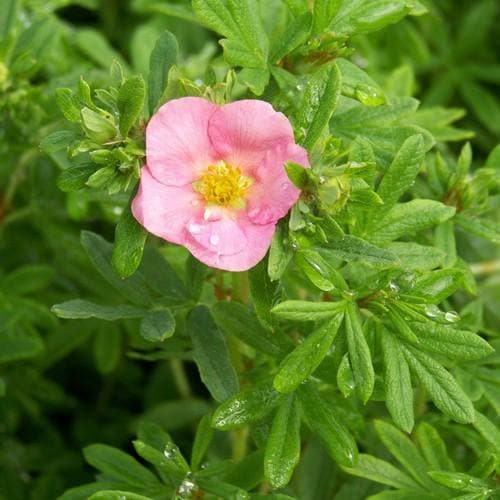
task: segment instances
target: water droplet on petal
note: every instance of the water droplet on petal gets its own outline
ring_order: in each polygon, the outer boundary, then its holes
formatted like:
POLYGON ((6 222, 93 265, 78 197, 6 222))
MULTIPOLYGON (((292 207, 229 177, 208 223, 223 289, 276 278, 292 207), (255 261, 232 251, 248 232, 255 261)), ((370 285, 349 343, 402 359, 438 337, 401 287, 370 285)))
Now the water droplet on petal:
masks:
POLYGON ((289 183, 287 182, 283 182, 281 185, 281 190, 284 191, 288 189, 289 185, 289 183))
POLYGON ((218 245, 218 244, 220 240, 220 236, 216 234, 212 234, 211 236, 210 234, 209 240, 210 244, 214 246, 218 245))
POLYGON ((195 223, 191 223, 188 227, 188 231, 192 234, 199 234, 201 231, 201 226, 195 223))
POLYGON ((444 316, 445 321, 449 322, 450 323, 455 323, 459 321, 460 319, 459 315, 454 311, 448 311, 450 312, 446 312, 444 316))

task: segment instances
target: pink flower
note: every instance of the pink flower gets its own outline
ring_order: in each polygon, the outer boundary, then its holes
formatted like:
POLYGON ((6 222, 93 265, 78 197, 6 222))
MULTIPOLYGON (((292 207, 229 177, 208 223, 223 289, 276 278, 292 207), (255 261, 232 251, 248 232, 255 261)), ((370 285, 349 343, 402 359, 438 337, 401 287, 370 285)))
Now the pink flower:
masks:
POLYGON ((231 271, 242 271, 251 268, 263 258, 271 243, 277 221, 284 216, 299 197, 300 192, 287 177, 284 167, 285 160, 293 161, 305 167, 309 166, 306 150, 295 144, 291 125, 283 114, 275 111, 270 104, 257 100, 243 100, 220 106, 202 98, 186 97, 167 102, 151 119, 146 130, 146 166, 142 168, 139 190, 132 204, 132 211, 136 219, 150 232, 170 242, 185 246, 195 257, 209 266, 231 271))

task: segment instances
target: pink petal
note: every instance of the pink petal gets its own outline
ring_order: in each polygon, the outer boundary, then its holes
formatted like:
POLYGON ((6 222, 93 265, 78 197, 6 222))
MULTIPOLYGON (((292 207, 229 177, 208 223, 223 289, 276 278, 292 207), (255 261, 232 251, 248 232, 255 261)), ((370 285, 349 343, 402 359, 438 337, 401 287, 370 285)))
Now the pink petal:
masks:
POLYGON ((187 239, 184 244, 193 255, 195 257, 202 262, 211 267, 234 272, 245 271, 255 266, 259 261, 263 259, 270 246, 275 230, 275 224, 273 223, 266 225, 255 225, 245 218, 238 221, 239 228, 245 235, 246 243, 239 252, 232 254, 225 254, 219 253, 213 249, 199 243, 193 239, 187 239))
POLYGON ((163 185, 152 174, 146 165, 142 168, 139 189, 132 203, 132 212, 137 221, 150 232, 172 243, 183 244, 186 236, 185 228, 191 218, 203 216, 203 205, 199 202, 197 194, 192 191, 191 186, 179 187, 163 185))
POLYGON ((309 164, 306 151, 301 147, 295 144, 288 144, 279 146, 267 152, 263 160, 259 165, 254 173, 256 180, 250 192, 247 202, 247 213, 250 220, 257 224, 268 224, 276 221, 285 216, 298 199, 301 191, 289 180, 284 167, 285 161, 292 161, 308 168, 309 164))
POLYGON ((251 173, 263 158, 266 152, 281 143, 289 143, 294 141, 293 131, 290 123, 284 114, 274 110, 270 104, 257 100, 242 100, 227 104, 217 110, 209 120, 209 135, 214 147, 222 158, 232 165, 242 167, 246 173, 251 173))
POLYGON ((164 184, 174 186, 181 186, 192 182, 196 177, 198 172, 202 170, 219 159, 208 135, 208 125, 210 117, 218 110, 218 106, 207 100, 195 97, 185 97, 167 102, 153 116, 149 122, 146 131, 146 155, 147 163, 151 172, 157 180, 164 184))

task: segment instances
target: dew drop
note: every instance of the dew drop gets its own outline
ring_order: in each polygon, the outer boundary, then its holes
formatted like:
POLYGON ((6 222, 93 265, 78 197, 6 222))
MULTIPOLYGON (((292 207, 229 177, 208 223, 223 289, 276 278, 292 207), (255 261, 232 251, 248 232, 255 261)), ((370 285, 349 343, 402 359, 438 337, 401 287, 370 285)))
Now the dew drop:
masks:
POLYGON ((283 182, 281 185, 281 190, 284 191, 288 189, 289 184, 287 182, 283 182))
POLYGON ((297 84, 296 87, 296 89, 300 91, 304 90, 304 86, 301 84, 297 84))
POLYGON ((167 459, 170 459, 174 458, 177 452, 175 447, 171 444, 167 444, 164 449, 163 454, 167 459))
POLYGON ((188 231, 192 234, 199 234, 201 231, 201 226, 197 224, 193 223, 190 223, 188 227, 188 231))
POLYGON ((399 286, 396 282, 392 281, 389 282, 389 287, 392 292, 397 293, 400 291, 400 287, 399 286))
POLYGON ((217 246, 220 240, 220 236, 216 234, 212 234, 211 236, 210 234, 209 240, 210 244, 214 246, 217 246))
POLYGON ((459 315, 454 311, 448 311, 450 312, 446 312, 444 316, 445 321, 449 322, 450 323, 455 323, 459 321, 460 319, 459 315))
POLYGON ((197 486, 190 477, 193 477, 188 474, 179 487, 177 491, 177 497, 182 499, 193 498, 193 494, 197 491, 197 486))
POLYGON ((191 205, 195 207, 199 205, 200 203, 200 201, 198 199, 194 198, 191 201, 191 205))
POLYGON ((298 250, 299 246, 297 242, 293 241, 290 245, 293 250, 298 250))
POLYGON ((118 206, 114 206, 116 207, 113 207, 113 214, 117 215, 118 216, 122 214, 123 212, 123 208, 118 206))
POLYGON ((324 184, 326 182, 326 178, 324 176, 320 176, 319 178, 319 182, 320 184, 324 184))
POLYGON ((195 79, 194 83, 198 86, 201 86, 203 82, 202 81, 202 80, 198 78, 199 79, 195 79))
POLYGON ((431 318, 435 318, 441 315, 441 310, 435 305, 428 305, 426 306, 425 307, 425 313, 427 317, 431 318))

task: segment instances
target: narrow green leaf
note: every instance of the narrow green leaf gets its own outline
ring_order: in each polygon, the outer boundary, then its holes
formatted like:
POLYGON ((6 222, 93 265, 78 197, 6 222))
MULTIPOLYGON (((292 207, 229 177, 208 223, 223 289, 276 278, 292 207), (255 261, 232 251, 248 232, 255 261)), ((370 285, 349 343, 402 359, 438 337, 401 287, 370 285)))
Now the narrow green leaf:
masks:
POLYGON ((461 287, 463 282, 463 274, 460 269, 452 268, 450 269, 446 269, 438 270, 425 274, 416 280, 413 288, 412 293, 420 297, 425 298, 428 303, 434 304, 438 304, 451 295, 461 287))
POLYGON ((116 61, 123 67, 128 67, 125 61, 119 52, 115 50, 101 32, 97 30, 88 28, 79 28, 74 35, 74 40, 79 49, 92 61, 93 61, 107 71, 114 61, 116 61))
POLYGON ((5 40, 8 35, 14 20, 16 16, 17 4, 17 0, 5 0, 4 6, 0 10, 0 40, 5 40))
POLYGON ((115 230, 115 239, 112 254, 112 264, 117 273, 123 278, 129 277, 136 271, 140 264, 142 259, 147 233, 143 227, 139 224, 132 214, 128 206, 122 214, 115 230))
POLYGON ((492 445, 496 452, 500 452, 500 431, 497 425, 490 420, 483 414, 475 410, 475 418, 473 424, 474 428, 482 435, 484 439, 492 445))
POLYGON ((334 412, 332 407, 314 388, 310 383, 300 387, 298 392, 302 410, 307 424, 312 431, 318 435, 332 459, 344 466, 351 467, 357 462, 358 456, 358 452, 355 440, 346 428, 339 422, 338 417, 334 412))
POLYGON ((449 372, 444 369, 441 365, 429 356, 410 346, 402 346, 405 357, 408 363, 412 369, 419 378, 436 406, 444 413, 459 423, 469 423, 474 421, 474 409, 471 401, 449 372))
POLYGON ((150 312, 142 318, 139 331, 140 335, 146 340, 150 342, 162 342, 173 335, 175 331, 175 320, 170 310, 166 309, 164 310, 159 310, 150 312))
POLYGON ((380 420, 375 420, 374 425, 378 435, 391 454, 398 460, 413 478, 416 481, 426 489, 430 489, 432 492, 433 484, 427 474, 427 466, 421 454, 411 439, 395 427, 388 423, 380 420))
POLYGON ((444 264, 447 255, 441 249, 412 242, 390 242, 385 248, 398 257, 401 268, 407 271, 425 271, 434 269, 444 264))
POLYGON ((461 214, 456 214, 453 220, 460 228, 469 233, 492 242, 500 246, 500 231, 497 226, 493 221, 474 219, 468 217, 461 214))
POLYGON ((402 195, 411 187, 414 182, 424 158, 425 152, 423 137, 420 135, 415 135, 406 139, 397 153, 393 161, 385 172, 381 181, 377 189, 377 193, 383 199, 384 205, 375 212, 375 220, 379 220, 386 213, 392 208, 402 195))
POLYGON ((342 6, 342 0, 315 0, 313 7, 313 34, 319 34, 323 32, 329 25, 339 10, 342 6))
POLYGON ((88 179, 95 171, 95 165, 90 163, 87 164, 72 166, 63 170, 59 175, 57 179, 57 185, 60 190, 64 192, 70 192, 77 191, 86 187, 88 179))
POLYGON ((341 259, 349 262, 356 261, 365 261, 376 265, 385 266, 399 266, 399 261, 397 255, 389 250, 380 248, 361 238, 350 235, 346 235, 342 238, 329 242, 328 249, 333 255, 341 259))
POLYGON ((56 91, 56 103, 62 113, 67 120, 75 123, 80 122, 81 119, 80 110, 83 105, 72 90, 68 88, 58 88, 56 91))
POLYGON ((338 314, 344 310, 346 304, 344 301, 334 302, 311 302, 299 300, 288 300, 277 305, 272 309, 272 313, 276 314, 281 319, 285 319, 299 321, 315 321, 329 318, 338 314))
POLYGON ((311 76, 299 106, 296 123, 297 127, 304 129, 305 133, 303 144, 306 149, 310 150, 320 137, 323 131, 328 124, 337 104, 338 99, 341 87, 341 76, 336 64, 326 65, 311 76))
POLYGON ((449 219, 454 215, 455 209, 436 201, 423 199, 417 199, 405 203, 396 205, 379 221, 369 231, 369 235, 368 239, 375 244, 385 244, 406 235, 410 235, 438 224, 444 222, 449 219))
POLYGON ((420 322, 410 322, 410 326, 417 335, 421 342, 421 347, 426 350, 446 356, 453 360, 475 360, 486 356, 494 352, 493 347, 486 341, 476 334, 468 331, 455 329, 450 326, 442 325, 432 322, 418 323, 420 322))
POLYGON ((189 332, 193 341, 194 359, 199 369, 201 378, 216 401, 222 402, 238 391, 238 381, 236 373, 231 363, 229 351, 224 338, 217 327, 212 317, 208 308, 204 306, 197 306, 188 315, 186 328, 189 332))
POLYGON ((194 301, 198 301, 202 293, 205 280, 208 271, 208 267, 196 259, 190 254, 186 261, 186 279, 187 291, 194 301))
POLYGON ((299 250, 295 255, 295 263, 315 286, 321 290, 326 291, 330 291, 336 288, 342 290, 347 289, 347 286, 340 272, 335 269, 330 263, 326 261, 320 253, 316 251, 307 249, 309 250, 299 250))
POLYGON ((212 312, 217 323, 227 334, 232 335, 239 339, 248 345, 261 352, 274 356, 279 356, 289 351, 293 346, 292 342, 281 332, 278 329, 274 332, 264 328, 255 315, 248 307, 240 303, 223 301, 215 303, 212 307, 212 312))
POLYGON ((287 233, 284 224, 278 224, 277 229, 273 238, 269 253, 268 264, 268 273, 271 280, 274 281, 280 279, 289 263, 292 258, 292 252, 285 240, 287 233))
POLYGON ((274 488, 280 488, 285 486, 290 480, 294 470, 300 458, 300 414, 296 404, 294 395, 290 395, 281 404, 274 418, 267 442, 265 451, 264 462, 264 470, 266 478, 274 488))
POLYGON ((299 16, 290 23, 285 31, 284 36, 280 37, 274 49, 270 58, 271 62, 276 63, 282 59, 286 55, 307 41, 311 30, 312 22, 312 15, 308 12, 299 16))
POLYGON ((363 330, 359 316, 358 308, 352 302, 348 302, 344 321, 347 339, 350 364, 353 372, 356 392, 364 404, 368 401, 373 391, 374 385, 374 373, 370 351, 363 330))
POLYGON ((74 299, 63 303, 54 305, 51 310, 60 318, 73 319, 80 319, 95 318, 111 321, 122 319, 140 318, 146 314, 146 310, 127 305, 100 305, 86 300, 78 299, 74 299))
POLYGON ((44 152, 48 154, 63 150, 69 146, 77 137, 76 133, 66 130, 61 130, 52 133, 44 138, 40 143, 40 147, 44 152))
POLYGON ((44 289, 51 283, 54 278, 55 272, 54 268, 48 265, 36 264, 28 264, 16 269, 7 275, 2 277, 2 281, 0 285, 1 290, 10 295, 17 295, 19 296, 33 293, 44 289))
POLYGON ((141 488, 158 486, 159 482, 155 475, 129 455, 113 447, 102 444, 93 444, 83 448, 83 453, 87 462, 105 474, 116 480, 126 484, 141 488))
POLYGON ((146 85, 141 75, 135 75, 126 79, 119 89, 117 104, 120 116, 119 125, 120 132, 123 138, 127 137, 132 127, 140 117, 143 110, 146 93, 146 85))
POLYGON ((265 382, 254 385, 251 389, 239 393, 231 397, 219 406, 214 413, 212 420, 212 426, 220 430, 226 430, 242 426, 246 424, 260 420, 275 408, 280 402, 284 396, 275 390, 270 383, 265 382))
POLYGON ((267 259, 263 259, 254 267, 248 273, 250 289, 253 304, 258 317, 262 324, 268 328, 272 329, 275 324, 275 319, 270 312, 276 300, 279 287, 278 283, 271 282, 267 270, 268 266, 267 259))
POLYGON ((314 372, 328 352, 341 324, 344 315, 340 313, 325 322, 315 330, 297 347, 282 361, 273 382, 275 388, 280 392, 286 393, 295 389, 314 372))
POLYGON ((487 482, 471 476, 469 474, 457 472, 437 471, 429 471, 428 473, 431 478, 436 482, 451 489, 468 491, 468 494, 458 496, 454 496, 451 498, 458 498, 461 500, 481 500, 489 497, 488 493, 491 491, 487 482))
POLYGON ((211 425, 212 414, 207 414, 202 418, 198 424, 195 436, 191 453, 191 468, 195 470, 199 469, 203 459, 213 438, 214 431, 211 425))
POLYGON ((44 345, 38 337, 26 336, 19 336, 13 337, 2 335, 0 338, 0 363, 5 362, 19 361, 21 360, 33 358, 44 352, 44 345))
POLYGON ((386 406, 394 422, 399 428, 408 433, 413 429, 414 424, 413 391, 408 364, 407 363, 397 341, 390 332, 382 329, 381 342, 383 352, 384 368, 384 384, 386 396, 386 406))
POLYGON ((97 369, 102 374, 108 374, 114 371, 120 360, 122 353, 122 335, 120 329, 117 325, 105 325, 105 328, 100 328, 94 338, 93 350, 97 369))
POLYGON ((126 491, 116 490, 101 490, 91 495, 87 500, 151 500, 151 498, 135 493, 126 491))
POLYGON ((252 93, 258 96, 262 95, 269 82, 270 76, 270 71, 266 68, 243 68, 239 74, 238 79, 241 83, 249 88, 252 93))
POLYGON ((429 469, 454 471, 454 467, 453 463, 450 459, 447 452, 445 443, 439 435, 435 428, 426 422, 421 422, 416 429, 416 437, 423 455, 429 466, 429 469))
POLYGON ((160 99, 167 84, 169 71, 172 66, 178 62, 178 44, 174 35, 170 31, 165 31, 160 35, 150 56, 148 83, 148 102, 150 115, 152 115, 159 104, 160 99))
POLYGON ((370 455, 360 454, 358 461, 355 466, 351 468, 347 467, 342 468, 350 474, 383 484, 398 489, 407 488, 413 490, 421 490, 421 486, 409 476, 390 463, 370 455))

